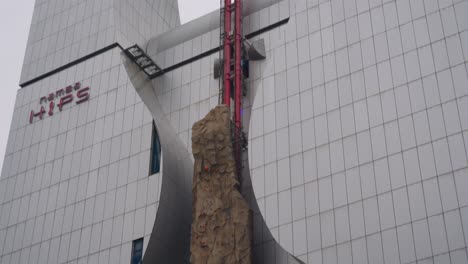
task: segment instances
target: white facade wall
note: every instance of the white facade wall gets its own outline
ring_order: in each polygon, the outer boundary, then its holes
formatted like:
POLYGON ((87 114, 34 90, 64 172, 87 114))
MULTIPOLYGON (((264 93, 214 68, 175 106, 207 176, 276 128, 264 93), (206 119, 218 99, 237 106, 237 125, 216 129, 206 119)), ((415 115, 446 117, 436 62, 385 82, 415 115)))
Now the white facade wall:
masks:
MULTIPOLYGON (((270 238, 269 232, 283 249, 307 263, 467 263, 468 221, 468 21, 468 0, 285 0, 244 18, 245 33, 250 33, 289 17, 288 23, 254 38, 266 40, 267 60, 250 64, 249 94, 244 100, 244 126, 249 135, 249 167, 252 187, 256 197, 248 197, 254 210, 255 261, 259 263, 284 263, 270 238)), ((128 263, 132 240, 144 236, 147 243, 156 214, 159 194, 145 190, 161 188, 161 175, 147 176, 152 118, 134 90, 120 61, 119 50, 115 49, 19 90, 0 186, 0 263, 104 263, 128 263), (66 107, 62 113, 28 124, 29 110, 37 108, 39 97, 80 80, 91 87, 91 100, 78 106, 66 107), (98 208, 115 208, 102 215, 98 208)), ((174 131, 190 151, 191 126, 218 103, 218 80, 213 79, 213 62, 218 57, 217 53, 166 73, 153 81, 155 93, 174 131)), ((219 30, 214 30, 164 51, 150 46, 148 52, 161 67, 167 68, 216 47, 219 43, 219 30)), ((154 27, 136 23, 135 15, 145 12, 128 11, 130 6, 144 9, 146 1, 129 2, 117 1, 115 14, 127 21, 117 23, 119 37, 109 42, 145 43, 154 27)), ((46 57, 36 55, 34 37, 30 37, 23 76, 34 77, 62 65, 62 61, 42 69, 56 52, 54 47, 46 57)), ((161 31, 178 24, 178 18, 166 12, 164 27, 159 26, 160 17, 143 16, 149 25, 157 24, 161 31)), ((152 6, 169 10, 177 10, 177 4, 156 0, 152 6)), ((33 18, 33 27, 41 19, 33 18)))
POLYGON ((64 65, 116 42, 120 43, 123 48, 137 43, 141 45, 151 38, 180 24, 177 1, 171 0, 80 0, 38 0, 35 4, 20 82, 24 83, 58 68, 64 65))
POLYGON ((2 257, 0 263, 129 263, 132 241, 144 236, 145 248, 152 230, 159 200, 160 174, 149 176, 149 166, 152 126, 152 118, 131 85, 120 63, 120 49, 116 48, 20 90, 18 94, 13 123, 0 184, 1 204, 0 236, 2 243, 2 257), (39 97, 79 81, 83 87, 90 86, 90 100, 79 105, 74 102, 64 106, 61 112, 56 108, 53 116, 44 115, 43 121, 36 117, 31 125, 29 121, 29 110, 40 110, 39 97))
MULTIPOLYGON (((250 94, 244 101, 244 127, 249 133, 249 158, 250 176, 260 212, 255 215, 256 259, 259 263, 279 263, 274 250, 261 242, 267 237, 262 229, 262 217, 273 236, 285 250, 307 263, 467 263, 468 192, 465 187, 468 181, 468 96, 467 57, 468 51, 468 1, 358 0, 307 1, 290 0, 272 6, 243 19, 247 34, 289 17, 289 23, 254 38, 266 40, 267 61, 252 62, 249 83, 250 94)), ((190 150, 190 126, 218 102, 218 83, 213 78, 212 66, 217 53, 167 73, 153 82, 155 91, 174 128, 190 150)), ((210 40, 219 36, 216 30, 154 55, 156 63, 169 67, 218 45, 210 40)))
MULTIPOLYGON (((259 73, 254 70, 253 88, 256 94, 252 107, 249 135, 249 153, 252 182, 260 209, 271 232, 283 248, 307 263, 467 263, 468 197, 468 157, 468 85, 467 70, 468 48, 468 1, 404 0, 391 1, 345 0, 327 1, 290 1, 289 8, 291 18, 287 25, 262 36, 267 42, 268 56, 259 73)), ((260 21, 277 15, 282 9, 269 9, 257 16, 260 21)))
MULTIPOLYGON (((129 263, 133 240, 143 237, 145 251, 155 222, 161 185, 161 174, 149 175, 152 128, 152 118, 130 82, 120 58, 120 48, 116 47, 33 82, 18 91, 0 184, 0 263, 129 263), (40 108, 40 98, 79 81, 83 87, 90 86, 90 100, 78 105, 75 102, 65 105, 60 112, 57 107, 58 99, 52 117, 45 113, 42 120, 35 116, 33 123, 29 123, 30 111, 38 112, 40 108)), ((36 1, 21 81, 24 83, 115 43, 122 45, 144 44, 148 39, 179 24, 177 1, 54 1, 36 1)), ((49 102, 43 104, 48 112, 49 102)))

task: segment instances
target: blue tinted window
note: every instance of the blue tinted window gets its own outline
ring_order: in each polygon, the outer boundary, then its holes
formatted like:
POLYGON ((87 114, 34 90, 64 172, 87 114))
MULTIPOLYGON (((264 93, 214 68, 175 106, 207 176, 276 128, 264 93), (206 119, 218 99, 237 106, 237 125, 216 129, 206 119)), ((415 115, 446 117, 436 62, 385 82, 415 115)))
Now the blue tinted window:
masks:
POLYGON ((140 264, 142 263, 143 251, 143 238, 141 238, 133 241, 132 252, 131 264, 140 264))
POLYGON ((150 168, 150 175, 160 172, 161 148, 158 134, 154 124, 153 122, 152 142, 151 154, 150 163, 151 161, 150 168))

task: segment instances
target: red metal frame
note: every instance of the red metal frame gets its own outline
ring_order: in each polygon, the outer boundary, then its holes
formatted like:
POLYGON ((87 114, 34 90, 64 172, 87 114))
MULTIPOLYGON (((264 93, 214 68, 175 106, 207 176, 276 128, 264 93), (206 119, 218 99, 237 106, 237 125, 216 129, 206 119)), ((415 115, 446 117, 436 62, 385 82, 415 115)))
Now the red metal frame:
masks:
POLYGON ((235 105, 235 112, 234 114, 236 127, 239 129, 241 128, 241 113, 242 77, 241 59, 242 53, 242 0, 235 0, 235 101, 234 99, 235 105))
POLYGON ((231 43, 230 39, 231 23, 231 0, 225 0, 224 24, 224 77, 223 75, 224 81, 224 97, 223 101, 225 105, 230 105, 231 82, 230 78, 231 78, 230 74, 231 68, 231 43))

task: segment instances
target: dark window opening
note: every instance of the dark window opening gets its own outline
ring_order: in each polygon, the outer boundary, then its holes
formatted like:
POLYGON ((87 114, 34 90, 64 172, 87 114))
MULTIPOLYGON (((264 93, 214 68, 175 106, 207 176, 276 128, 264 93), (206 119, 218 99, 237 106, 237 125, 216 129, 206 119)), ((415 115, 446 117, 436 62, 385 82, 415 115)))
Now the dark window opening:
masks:
POLYGON ((141 238, 133 241, 132 250, 131 264, 140 264, 142 263, 143 251, 143 238, 141 238))
POLYGON ((155 174, 160 172, 161 151, 161 147, 159 137, 154 123, 153 121, 152 139, 150 165, 150 175, 155 174))
POLYGON ((249 61, 245 59, 242 59, 241 62, 241 66, 243 75, 245 79, 248 79, 249 77, 249 61))

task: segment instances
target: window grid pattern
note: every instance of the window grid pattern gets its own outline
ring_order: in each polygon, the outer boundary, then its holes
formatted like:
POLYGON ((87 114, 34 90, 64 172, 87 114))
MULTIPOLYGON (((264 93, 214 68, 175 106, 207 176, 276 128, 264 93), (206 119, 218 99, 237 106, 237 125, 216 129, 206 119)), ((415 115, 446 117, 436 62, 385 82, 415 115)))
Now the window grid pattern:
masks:
MULTIPOLYGON (((290 1, 290 23, 264 37, 269 50, 267 62, 254 72, 253 88, 257 87, 251 115, 249 154, 253 187, 262 214, 273 235, 285 249, 307 263, 415 263, 462 263, 466 262, 467 192, 460 185, 467 181, 468 169, 467 151, 468 117, 465 113, 468 100, 466 40, 468 25, 464 13, 468 8, 468 1, 349 1, 334 0, 330 1, 290 1)), ((276 13, 270 9, 263 19, 276 13)))
MULTIPOLYGON (((249 84, 250 94, 244 101, 244 121, 251 119, 243 125, 249 132, 249 161, 252 183, 259 209, 254 216, 255 254, 259 263, 283 263, 262 227, 264 218, 270 231, 283 248, 307 263, 393 263, 408 263, 424 261, 444 263, 446 257, 455 264, 466 256, 466 192, 460 188, 458 182, 464 182, 467 166, 466 140, 468 135, 466 110, 466 23, 458 13, 466 9, 466 1, 447 2, 427 1, 282 1, 244 19, 247 31, 257 29, 289 16, 289 24, 256 37, 266 40, 267 61, 252 64, 249 84), (429 31, 429 24, 439 23, 441 31, 429 31), (451 46, 457 48, 449 51, 446 44, 449 39, 454 41, 451 46)), ((191 125, 217 103, 217 81, 212 79, 211 65, 216 57, 212 55, 178 69, 153 82, 165 112, 190 151, 191 125)), ((214 31, 157 54, 148 51, 162 65, 171 66, 217 44, 210 41, 219 34, 214 31)))
MULTIPOLYGON (((244 103, 245 127, 249 132, 249 164, 255 197, 249 197, 259 208, 254 217, 255 253, 258 263, 285 263, 275 253, 274 243, 268 240, 262 225, 263 218, 273 236, 283 248, 306 263, 467 263, 468 195, 466 189, 468 170, 468 79, 467 75, 468 41, 468 0, 284 0, 244 19, 246 33, 261 28, 289 16, 289 24, 257 36, 265 40, 268 60, 250 65, 249 94, 244 103)), ((154 81, 156 92, 171 123, 190 151, 191 126, 217 104, 218 83, 212 76, 213 55, 179 68, 154 81)), ((28 154, 22 154, 23 133, 36 136, 31 140, 38 144, 43 134, 19 128, 27 126, 21 119, 28 110, 19 109, 15 114, 10 137, 3 172, 0 194, 5 193, 0 209, 16 211, 22 207, 22 200, 11 202, 16 194, 14 177, 28 154)), ((217 45, 218 30, 206 34, 159 53, 149 47, 149 52, 158 64, 171 66, 217 45)), ((0 230, 0 248, 4 248, 2 262, 9 263, 25 255, 38 256, 52 246, 52 242, 35 244, 30 248, 14 251, 4 241, 15 241, 17 227, 7 225, 0 230)), ((93 255, 93 259, 119 256, 123 245, 131 252, 129 242, 93 255)), ((18 95, 17 106, 39 96, 38 89, 21 89, 18 95)), ((123 120, 132 115, 124 111, 123 120)), ((135 101, 142 102, 130 92, 135 101)), ((71 232, 65 241, 72 240, 71 232)), ((71 260, 85 262, 85 258, 71 260)))
POLYGON ((108 0, 100 1, 94 0, 72 1, 38 0, 35 4, 29 37, 24 60, 20 83, 23 83, 57 68, 116 42, 125 47, 138 43, 142 44, 150 38, 180 24, 177 1, 171 0, 154 1, 148 0, 129 1, 125 0, 108 0))
POLYGON ((127 263, 131 259, 132 240, 145 236, 145 249, 155 221, 159 198, 161 174, 156 174, 148 178, 152 128, 152 118, 129 81, 120 59, 120 50, 116 48, 18 91, 16 106, 0 184, 0 212, 0 229, 1 263, 30 263, 36 260, 40 263, 127 263), (90 100, 79 105, 66 105, 61 113, 57 110, 53 116, 46 116, 40 121, 37 117, 31 125, 27 117, 30 110, 37 110, 40 96, 65 86, 76 81, 90 87, 90 100))

